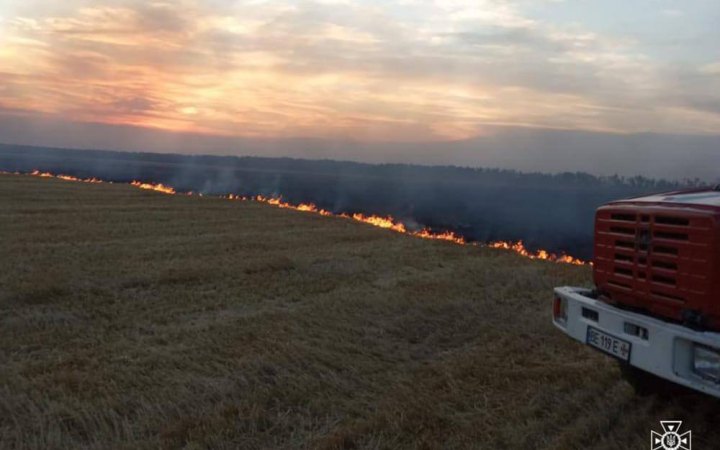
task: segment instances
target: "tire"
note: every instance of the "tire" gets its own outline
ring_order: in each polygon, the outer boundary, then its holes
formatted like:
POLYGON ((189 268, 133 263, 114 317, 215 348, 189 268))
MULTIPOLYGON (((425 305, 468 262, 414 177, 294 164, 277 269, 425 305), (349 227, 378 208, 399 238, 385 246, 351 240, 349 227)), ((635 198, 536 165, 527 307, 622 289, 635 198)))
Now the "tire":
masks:
POLYGON ((676 395, 680 393, 687 392, 683 387, 669 381, 625 363, 619 363, 619 367, 623 378, 632 386, 636 394, 640 396, 644 396, 657 395, 661 397, 668 397, 676 395))

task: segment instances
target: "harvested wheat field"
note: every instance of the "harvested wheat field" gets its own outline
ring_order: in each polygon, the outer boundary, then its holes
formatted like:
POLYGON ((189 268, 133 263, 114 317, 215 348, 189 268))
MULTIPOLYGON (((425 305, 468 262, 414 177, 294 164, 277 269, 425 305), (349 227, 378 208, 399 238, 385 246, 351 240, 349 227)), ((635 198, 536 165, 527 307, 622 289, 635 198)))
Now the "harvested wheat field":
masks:
POLYGON ((551 290, 554 285, 591 283, 588 268, 525 259, 511 252, 416 239, 340 218, 325 217, 248 202, 166 195, 122 185, 86 184, 5 174, 0 179, 0 448, 190 448, 477 448, 500 449, 646 448, 650 431, 660 419, 682 419, 693 432, 695 448, 713 448, 720 439, 718 402, 692 393, 671 399, 635 396, 612 360, 571 341, 552 327, 549 317, 551 290))

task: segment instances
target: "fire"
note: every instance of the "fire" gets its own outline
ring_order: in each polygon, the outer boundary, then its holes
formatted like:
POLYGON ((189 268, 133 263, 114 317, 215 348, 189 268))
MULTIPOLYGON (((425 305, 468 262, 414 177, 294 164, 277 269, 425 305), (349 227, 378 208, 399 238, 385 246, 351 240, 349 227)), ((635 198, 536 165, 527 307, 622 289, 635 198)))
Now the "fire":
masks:
POLYGON ((522 241, 512 242, 498 241, 486 244, 491 248, 511 250, 521 255, 531 259, 537 259, 546 260, 577 265, 589 264, 584 261, 566 254, 557 255, 544 250, 539 250, 533 253, 527 249, 522 241))
POLYGON ((175 189, 169 186, 164 185, 161 183, 146 183, 134 180, 130 184, 138 188, 146 190, 151 190, 161 192, 167 194, 176 194, 175 189))
MULTIPOLYGON (((295 205, 285 202, 281 198, 271 197, 267 197, 260 195, 250 198, 250 200, 271 205, 282 208, 292 209, 305 212, 310 212, 326 216, 336 215, 331 212, 320 208, 318 208, 314 203, 302 203, 295 205)), ((236 199, 241 199, 246 200, 249 198, 235 196, 236 199)), ((345 217, 346 215, 342 214, 338 216, 342 216, 345 217)))
MULTIPOLYGON (((414 231, 409 229, 401 222, 390 216, 385 217, 358 213, 350 214, 344 213, 336 214, 318 207, 312 203, 291 204, 278 197, 268 197, 260 195, 249 197, 231 194, 222 197, 228 200, 253 201, 278 207, 327 216, 333 216, 365 223, 377 227, 386 229, 424 239, 448 241, 460 245, 471 245, 512 251, 528 258, 575 265, 586 265, 591 263, 566 254, 556 254, 543 250, 531 251, 527 249, 522 241, 513 242, 497 241, 484 244, 476 242, 469 242, 463 237, 451 231, 436 232, 428 228, 414 231)), ((47 178, 55 178, 63 180, 90 183, 104 183, 105 181, 95 178, 78 178, 70 175, 56 174, 34 170, 29 175, 47 178)), ((171 195, 179 193, 172 187, 159 183, 150 183, 134 180, 129 184, 140 189, 151 190, 171 195)), ((185 192, 184 195, 195 196, 202 196, 202 193, 185 192)), ((9 172, 0 172, 5 174, 9 172)))
POLYGON ((460 245, 464 245, 469 243, 463 237, 458 235, 451 231, 447 231, 440 233, 433 232, 428 229, 424 229, 411 233, 417 237, 426 239, 443 240, 453 242, 460 245))
POLYGON ((376 216, 372 215, 368 216, 360 213, 356 213, 349 216, 354 220, 362 222, 367 223, 376 227, 388 229, 401 233, 407 233, 407 230, 403 223, 397 222, 390 216, 384 217, 376 216))
POLYGON ((47 178, 55 178, 67 181, 71 181, 89 183, 103 183, 104 181, 94 177, 90 178, 80 178, 68 175, 59 174, 57 175, 47 172, 41 172, 35 169, 30 175, 47 178))

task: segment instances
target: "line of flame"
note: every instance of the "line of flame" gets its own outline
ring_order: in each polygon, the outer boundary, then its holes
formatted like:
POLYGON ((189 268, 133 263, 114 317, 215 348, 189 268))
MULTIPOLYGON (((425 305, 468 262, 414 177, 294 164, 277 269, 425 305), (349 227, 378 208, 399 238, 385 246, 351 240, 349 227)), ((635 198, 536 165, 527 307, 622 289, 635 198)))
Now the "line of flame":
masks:
POLYGON ((146 183, 134 180, 130 184, 135 187, 141 189, 158 191, 167 194, 175 194, 177 193, 174 188, 164 185, 161 183, 146 183))
MULTIPOLYGON (((416 231, 408 230, 404 224, 389 216, 365 215, 361 213, 348 214, 344 213, 336 214, 318 207, 312 203, 292 204, 284 201, 280 198, 258 195, 249 197, 231 194, 221 197, 229 200, 254 201, 278 207, 317 214, 324 216, 332 216, 345 218, 369 224, 373 226, 382 228, 424 239, 441 240, 461 245, 472 245, 483 246, 495 249, 509 250, 528 258, 577 265, 589 265, 593 264, 566 254, 556 254, 543 250, 531 251, 527 249, 522 241, 513 242, 497 241, 487 243, 469 242, 463 237, 451 231, 436 232, 426 228, 416 231)), ((35 170, 26 174, 33 176, 88 183, 105 183, 106 181, 93 177, 89 178, 80 178, 68 175, 51 173, 35 170)), ((140 189, 155 191, 170 195, 179 194, 173 187, 159 183, 151 183, 134 180, 129 184, 140 189)), ((185 195, 203 195, 186 191, 185 195)), ((11 173, 0 171, 0 175, 11 173)), ((22 174, 19 172, 11 172, 15 174, 22 174)))

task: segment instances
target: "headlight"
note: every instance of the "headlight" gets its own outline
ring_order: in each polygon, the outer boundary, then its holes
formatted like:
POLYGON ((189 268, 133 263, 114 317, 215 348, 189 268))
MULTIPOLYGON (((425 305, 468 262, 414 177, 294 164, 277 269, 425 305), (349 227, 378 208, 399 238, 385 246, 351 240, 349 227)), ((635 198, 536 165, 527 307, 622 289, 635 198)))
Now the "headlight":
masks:
POLYGON ((561 297, 555 296, 553 304, 553 316, 556 321, 563 323, 567 322, 567 301, 561 297))
POLYGON ((720 384, 720 351, 718 350, 696 344, 695 343, 693 353, 693 371, 697 374, 706 379, 720 384))

